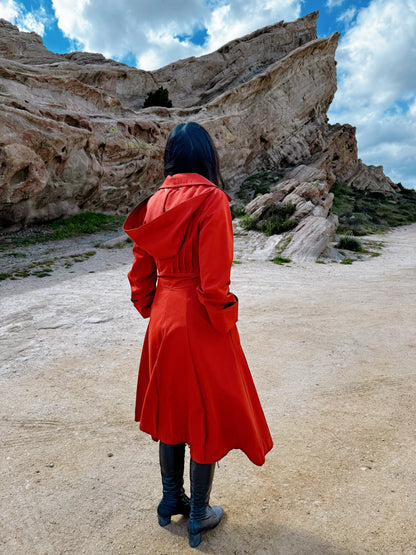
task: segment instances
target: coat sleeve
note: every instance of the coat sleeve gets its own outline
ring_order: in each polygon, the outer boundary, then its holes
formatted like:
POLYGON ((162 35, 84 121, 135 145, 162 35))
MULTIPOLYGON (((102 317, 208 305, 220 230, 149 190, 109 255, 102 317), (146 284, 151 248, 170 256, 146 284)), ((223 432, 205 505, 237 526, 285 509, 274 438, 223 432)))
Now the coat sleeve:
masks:
POLYGON ((135 243, 133 248, 134 260, 132 267, 128 274, 128 278, 131 286, 131 301, 143 317, 146 318, 150 316, 150 311, 153 300, 155 294, 157 274, 155 260, 135 243))
POLYGON ((200 286, 197 291, 199 299, 206 309, 212 326, 220 333, 226 333, 236 324, 238 317, 238 298, 229 290, 231 266, 233 259, 233 234, 231 214, 227 198, 222 190, 218 189, 207 199, 207 206, 202 214, 200 226, 199 241, 200 286))

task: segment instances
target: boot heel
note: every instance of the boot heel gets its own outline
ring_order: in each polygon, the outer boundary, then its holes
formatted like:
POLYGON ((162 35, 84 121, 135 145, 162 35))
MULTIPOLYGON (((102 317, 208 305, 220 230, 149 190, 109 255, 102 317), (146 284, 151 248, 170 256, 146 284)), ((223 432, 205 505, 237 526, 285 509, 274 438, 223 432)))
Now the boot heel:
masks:
POLYGON ((191 534, 190 532, 189 537, 189 546, 193 548, 198 546, 201 542, 202 538, 202 534, 199 532, 200 533, 191 534))
POLYGON ((161 527, 164 527, 171 523, 171 516, 166 516, 166 517, 158 515, 158 522, 161 527))

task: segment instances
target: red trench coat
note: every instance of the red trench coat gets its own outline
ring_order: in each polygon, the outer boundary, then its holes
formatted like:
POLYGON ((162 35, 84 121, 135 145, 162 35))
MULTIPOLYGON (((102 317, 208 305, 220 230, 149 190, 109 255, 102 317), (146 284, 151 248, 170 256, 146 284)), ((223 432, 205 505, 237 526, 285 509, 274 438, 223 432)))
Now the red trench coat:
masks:
POLYGON ((134 241, 134 263, 128 275, 132 292, 132 301, 143 317, 150 319, 143 346, 139 370, 135 417, 143 431, 167 444, 189 443, 193 460, 199 463, 211 463, 219 460, 235 447, 243 450, 252 462, 261 466, 273 443, 240 342, 236 325, 239 301, 229 290, 231 265, 233 258, 233 233, 227 194, 199 174, 177 174, 168 177, 156 193, 137 206, 126 220, 123 229, 134 241))

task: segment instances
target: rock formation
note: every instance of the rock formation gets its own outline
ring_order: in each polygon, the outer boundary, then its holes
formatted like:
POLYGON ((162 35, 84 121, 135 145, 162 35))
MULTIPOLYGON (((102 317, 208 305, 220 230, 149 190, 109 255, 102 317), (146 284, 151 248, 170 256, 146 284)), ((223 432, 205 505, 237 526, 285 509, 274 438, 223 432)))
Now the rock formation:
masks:
MULTIPOLYGON (((354 129, 349 126, 328 126, 326 114, 336 90, 335 52, 339 34, 320 40, 316 34, 316 19, 319 13, 315 12, 292 23, 280 22, 227 44, 212 54, 178 61, 153 72, 146 72, 106 59, 99 54, 75 53, 61 55, 48 52, 38 34, 21 32, 7 21, 0 20, 0 131, 0 226, 8 227, 52 219, 86 209, 125 213, 139 200, 154 190, 162 180, 162 154, 168 133, 180 122, 192 120, 204 125, 212 135, 218 148, 225 185, 233 195, 246 177, 261 170, 280 168, 286 171, 284 180, 272 194, 281 197, 283 190, 288 190, 288 196, 282 199, 296 203, 295 219, 321 218, 314 229, 321 229, 325 238, 335 231, 334 217, 328 218, 332 200, 330 188, 337 177, 366 180, 370 171, 358 165, 354 129), (167 87, 173 108, 143 108, 145 96, 160 86, 167 87)), ((305 225, 295 229, 294 236, 305 234, 305 225)))
POLYGON ((394 183, 389 177, 384 174, 383 166, 367 166, 359 159, 353 173, 345 180, 348 184, 353 186, 357 189, 380 193, 386 196, 393 196, 400 191, 400 185, 394 183))

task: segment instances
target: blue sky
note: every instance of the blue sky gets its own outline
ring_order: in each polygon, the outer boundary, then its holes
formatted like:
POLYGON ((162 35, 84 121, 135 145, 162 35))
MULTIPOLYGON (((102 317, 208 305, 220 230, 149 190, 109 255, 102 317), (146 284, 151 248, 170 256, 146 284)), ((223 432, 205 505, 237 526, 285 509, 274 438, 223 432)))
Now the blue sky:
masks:
POLYGON ((337 52, 338 90, 329 112, 330 122, 350 123, 356 127, 359 155, 366 164, 384 165, 385 173, 395 181, 416 189, 416 0, 249 0, 78 0, 0 0, 0 16, 16 24, 21 30, 34 31, 41 35, 48 50, 61 53, 76 50, 99 52, 106 56, 140 68, 150 70, 187 56, 198 56, 216 49, 228 41, 281 20, 290 21, 316 10, 320 12, 318 23, 318 37, 327 37, 337 30, 342 34, 337 52))

